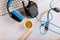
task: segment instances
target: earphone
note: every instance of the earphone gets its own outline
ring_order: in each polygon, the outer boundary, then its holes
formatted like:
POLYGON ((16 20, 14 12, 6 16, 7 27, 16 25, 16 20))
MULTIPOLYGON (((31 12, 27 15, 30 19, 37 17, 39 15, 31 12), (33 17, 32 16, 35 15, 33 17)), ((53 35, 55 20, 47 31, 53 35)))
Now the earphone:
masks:
MULTIPOLYGON (((27 16, 33 18, 37 16, 38 14, 38 8, 36 3, 32 1, 29 0, 28 5, 26 7, 23 0, 22 3, 22 4, 25 12, 27 16)), ((17 10, 12 10, 10 13, 9 8, 9 7, 11 3, 13 0, 8 0, 7 5, 7 10, 10 15, 11 13, 11 17, 17 21, 20 22, 25 18, 21 15, 22 14, 16 11, 17 10)))

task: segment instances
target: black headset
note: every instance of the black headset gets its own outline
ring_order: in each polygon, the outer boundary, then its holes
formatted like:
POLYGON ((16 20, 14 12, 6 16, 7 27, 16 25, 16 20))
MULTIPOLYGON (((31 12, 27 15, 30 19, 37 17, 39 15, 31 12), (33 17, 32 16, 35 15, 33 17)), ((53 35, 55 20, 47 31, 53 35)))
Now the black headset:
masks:
MULTIPOLYGON (((38 8, 36 3, 32 1, 29 0, 28 3, 27 7, 26 5, 25 7, 24 1, 22 1, 23 7, 27 16, 33 18, 37 16, 38 14, 38 8)), ((7 10, 9 14, 10 14, 13 19, 19 22, 20 22, 25 18, 21 15, 22 14, 17 11, 16 10, 12 10, 10 13, 9 8, 9 7, 11 3, 13 0, 8 0, 7 5, 7 10)))

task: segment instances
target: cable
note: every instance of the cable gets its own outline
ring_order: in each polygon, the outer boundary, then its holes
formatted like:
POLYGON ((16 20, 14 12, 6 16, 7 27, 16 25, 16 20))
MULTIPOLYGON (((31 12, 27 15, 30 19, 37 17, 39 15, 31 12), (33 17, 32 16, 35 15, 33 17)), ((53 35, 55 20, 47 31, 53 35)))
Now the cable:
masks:
POLYGON ((41 32, 43 31, 41 30, 43 26, 44 27, 46 27, 48 31, 49 29, 50 31, 60 35, 60 33, 52 30, 53 29, 48 28, 49 26, 49 24, 56 26, 58 28, 60 28, 60 27, 52 23, 50 23, 53 18, 53 17, 52 13, 49 12, 53 9, 56 9, 54 11, 58 12, 60 11, 55 8, 52 8, 51 4, 54 0, 52 0, 50 3, 50 5, 51 9, 48 11, 47 16, 47 21, 44 21, 40 19, 41 24, 42 24, 39 29, 41 34, 46 34, 47 32, 45 28, 45 32, 41 32), (49 14, 51 14, 51 21, 49 18, 49 14), (44 22, 43 24, 41 23, 44 22), (44 25, 45 25, 46 26, 44 26, 44 25))
MULTIPOLYGON (((50 30, 52 32, 56 33, 55 33, 60 35, 60 33, 52 30, 52 29, 48 28, 48 30, 50 30)), ((57 28, 60 28, 60 26, 58 26, 55 24, 49 22, 49 24, 56 26, 57 28)), ((40 32, 41 34, 46 34, 48 32, 42 33, 42 31, 40 30, 40 32)), ((40 26, 40 29, 41 29, 42 26, 40 26)), ((44 21, 40 21, 40 22, 44 22, 44 21)), ((45 22, 46 22, 46 21, 45 22)))
MULTIPOLYGON (((47 31, 44 32, 46 33, 42 33, 41 29, 42 27, 42 24, 39 29, 41 34, 46 34, 47 31)), ((51 17, 51 19, 49 19, 49 23, 53 18, 53 17, 52 13, 50 13, 51 17)), ((46 24, 47 21, 44 21, 40 19, 40 21, 41 25, 43 21, 45 23, 43 25, 46 24)), ((44 13, 44 12, 43 11, 43 13, 44 13)))
POLYGON ((56 0, 51 0, 50 5, 50 8, 52 8, 52 5, 51 4, 54 3, 52 2, 56 0))

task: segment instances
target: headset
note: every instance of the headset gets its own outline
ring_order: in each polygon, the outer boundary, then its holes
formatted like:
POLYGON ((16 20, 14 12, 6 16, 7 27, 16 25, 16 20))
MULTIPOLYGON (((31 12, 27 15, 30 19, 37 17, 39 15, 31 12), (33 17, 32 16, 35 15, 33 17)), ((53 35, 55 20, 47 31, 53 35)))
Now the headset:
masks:
MULTIPOLYGON (((38 14, 38 8, 36 3, 32 1, 29 0, 28 3, 28 5, 26 7, 23 0, 22 3, 24 9, 27 16, 33 18, 37 16, 38 14)), ((8 0, 7 5, 7 10, 11 17, 15 20, 19 22, 20 22, 25 18, 20 14, 22 13, 17 12, 19 11, 13 10, 11 12, 9 11, 9 7, 11 3, 13 0, 8 0)))

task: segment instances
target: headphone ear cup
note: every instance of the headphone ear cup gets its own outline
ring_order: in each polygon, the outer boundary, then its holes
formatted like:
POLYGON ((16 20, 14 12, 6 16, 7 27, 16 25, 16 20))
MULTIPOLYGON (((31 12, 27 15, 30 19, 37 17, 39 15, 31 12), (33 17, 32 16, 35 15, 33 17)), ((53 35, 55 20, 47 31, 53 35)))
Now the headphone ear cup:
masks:
POLYGON ((23 6, 23 7, 27 16, 33 18, 37 16, 38 15, 38 11, 37 4, 35 2, 29 1, 27 6, 25 8, 24 2, 22 0, 23 6))
POLYGON ((30 9, 28 9, 32 18, 36 17, 38 14, 38 9, 34 3, 33 5, 30 5, 32 6, 28 8, 30 9))
POLYGON ((31 18, 33 18, 37 16, 38 14, 38 8, 36 3, 32 1, 30 1, 27 7, 29 12, 30 13, 28 13, 31 18))
POLYGON ((11 14, 11 18, 12 18, 17 21, 19 22, 23 21, 21 20, 13 14, 11 14))
POLYGON ((21 15, 16 11, 12 11, 11 13, 11 17, 15 20, 19 22, 20 22, 24 19, 22 15, 21 15))
POLYGON ((9 11, 9 7, 12 2, 13 1, 15 0, 8 0, 7 5, 7 10, 12 18, 17 21, 20 22, 25 18, 20 14, 22 13, 18 13, 18 12, 14 10, 11 12, 9 11))

